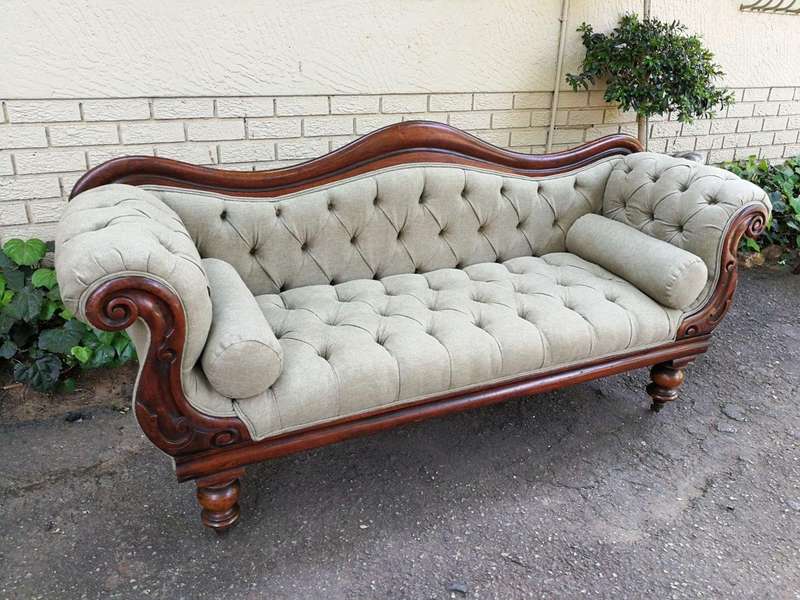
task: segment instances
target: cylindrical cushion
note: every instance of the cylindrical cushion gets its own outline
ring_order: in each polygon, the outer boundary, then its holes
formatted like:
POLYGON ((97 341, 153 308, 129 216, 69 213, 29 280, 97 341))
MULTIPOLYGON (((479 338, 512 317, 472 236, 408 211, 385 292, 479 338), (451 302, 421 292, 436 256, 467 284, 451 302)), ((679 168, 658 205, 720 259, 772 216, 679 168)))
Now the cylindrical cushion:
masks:
POLYGON ((677 309, 685 309, 696 299, 706 285, 708 274, 706 265, 701 258, 667 242, 652 237, 618 221, 595 214, 587 214, 578 219, 567 232, 566 243, 568 251, 596 264, 621 277, 663 305, 677 309))
POLYGON ((283 354, 281 346, 254 297, 233 267, 227 262, 215 259, 202 259, 209 283, 212 309, 212 322, 206 345, 202 353, 201 364, 209 383, 220 393, 230 398, 246 398, 264 392, 276 381, 282 370, 283 354))

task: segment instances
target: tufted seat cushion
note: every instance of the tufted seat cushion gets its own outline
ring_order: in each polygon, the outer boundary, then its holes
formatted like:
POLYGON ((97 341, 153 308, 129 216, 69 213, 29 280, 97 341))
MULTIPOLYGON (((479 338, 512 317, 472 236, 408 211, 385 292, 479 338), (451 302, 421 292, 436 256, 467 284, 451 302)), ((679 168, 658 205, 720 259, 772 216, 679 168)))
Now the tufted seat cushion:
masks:
POLYGON ((412 401, 432 394, 505 379, 551 367, 653 345, 673 339, 681 312, 661 306, 623 279, 570 253, 552 253, 539 257, 517 257, 501 263, 480 263, 461 269, 442 269, 422 274, 400 274, 377 280, 355 280, 337 285, 315 285, 255 297, 283 348, 284 364, 282 374, 266 393, 235 401, 234 406, 257 438, 384 406, 412 401))

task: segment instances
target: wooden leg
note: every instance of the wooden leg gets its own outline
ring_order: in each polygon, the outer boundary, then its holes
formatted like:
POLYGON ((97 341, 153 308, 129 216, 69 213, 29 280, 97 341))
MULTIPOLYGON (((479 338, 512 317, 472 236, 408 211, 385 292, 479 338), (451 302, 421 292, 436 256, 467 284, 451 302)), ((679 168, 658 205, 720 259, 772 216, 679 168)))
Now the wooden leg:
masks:
POLYGON ((238 502, 240 491, 240 484, 239 480, 244 474, 244 469, 236 469, 205 477, 197 480, 197 498, 202 509, 201 518, 204 525, 212 529, 219 534, 225 533, 238 521, 240 513, 238 502))
POLYGON ((676 400, 678 396, 678 389, 682 384, 684 380, 684 374, 683 365, 679 366, 672 361, 660 363, 652 367, 650 374, 652 381, 646 388, 647 393, 652 397, 653 401, 650 409, 657 412, 668 402, 676 400))

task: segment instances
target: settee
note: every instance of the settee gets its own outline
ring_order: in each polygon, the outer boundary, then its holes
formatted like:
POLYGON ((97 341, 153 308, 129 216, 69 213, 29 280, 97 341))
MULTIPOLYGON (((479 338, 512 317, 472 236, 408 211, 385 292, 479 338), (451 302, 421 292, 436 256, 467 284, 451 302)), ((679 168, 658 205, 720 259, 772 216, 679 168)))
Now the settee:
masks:
POLYGON ((764 191, 724 170, 643 150, 634 138, 616 134, 561 153, 533 156, 502 150, 440 123, 408 122, 381 129, 323 157, 296 166, 261 172, 229 172, 153 157, 118 158, 92 169, 78 182, 57 229, 56 268, 63 300, 78 318, 101 330, 128 330, 137 348, 140 369, 133 400, 135 416, 147 437, 174 460, 178 480, 196 480, 203 524, 222 532, 238 521, 240 481, 246 465, 407 423, 643 367, 652 366, 648 392, 655 410, 676 399, 686 365, 709 347, 710 334, 728 309, 736 283, 736 251, 741 235, 758 236, 771 209, 764 191))

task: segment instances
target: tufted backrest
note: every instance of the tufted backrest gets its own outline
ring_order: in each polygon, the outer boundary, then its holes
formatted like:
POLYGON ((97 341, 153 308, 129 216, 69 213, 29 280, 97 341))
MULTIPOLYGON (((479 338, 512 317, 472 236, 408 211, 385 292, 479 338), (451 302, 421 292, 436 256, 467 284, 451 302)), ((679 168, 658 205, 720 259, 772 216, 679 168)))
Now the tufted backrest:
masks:
POLYGON ((608 180, 603 201, 603 215, 615 219, 699 256, 707 264, 709 281, 694 305, 701 305, 710 293, 719 274, 720 246, 724 241, 723 231, 736 211, 750 203, 762 203, 769 208, 770 204, 765 192, 758 187, 725 170, 662 154, 646 153, 634 153, 626 156, 615 162, 608 180))
POLYGON ((302 286, 466 266, 480 262, 503 261, 520 256, 536 256, 565 250, 566 231, 581 215, 601 212, 607 178, 621 158, 615 156, 564 174, 539 178, 502 174, 471 167, 408 163, 300 192, 272 198, 244 198, 199 191, 152 186, 146 187, 179 214, 203 258, 218 258, 231 263, 254 294, 273 293, 302 286))

